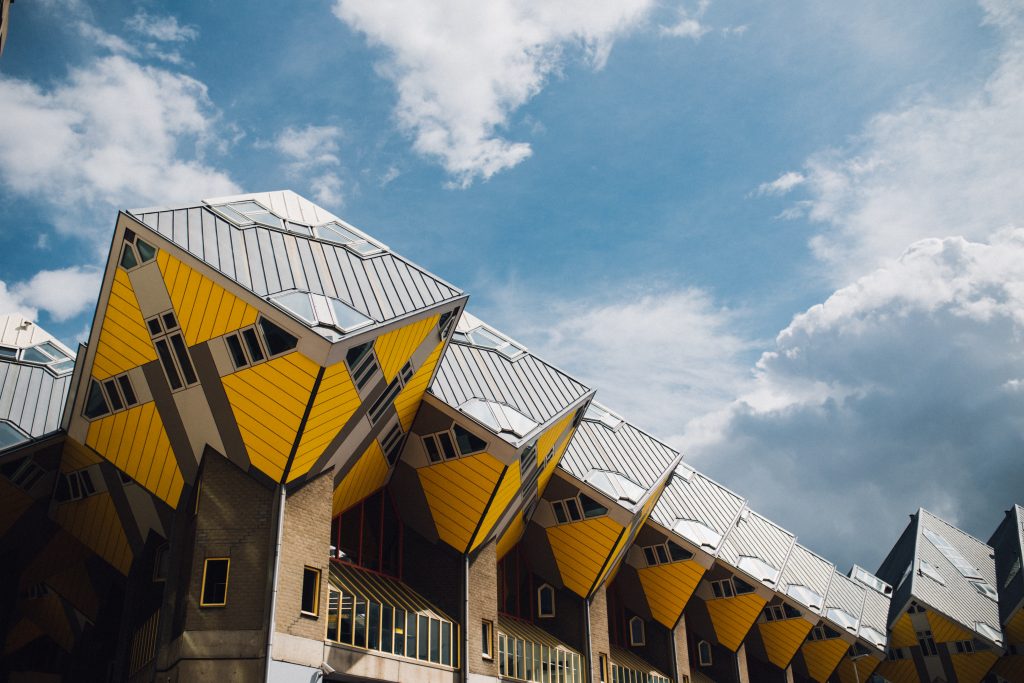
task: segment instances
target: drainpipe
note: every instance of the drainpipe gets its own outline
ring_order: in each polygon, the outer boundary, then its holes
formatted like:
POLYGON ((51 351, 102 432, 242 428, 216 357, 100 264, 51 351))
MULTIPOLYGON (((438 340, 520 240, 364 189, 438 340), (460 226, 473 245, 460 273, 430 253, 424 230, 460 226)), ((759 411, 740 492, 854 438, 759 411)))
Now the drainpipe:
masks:
POLYGON ((265 682, 270 683, 270 673, 276 616, 276 610, 281 550, 283 534, 283 522, 286 497, 286 491, 283 484, 279 484, 280 498, 279 496, 277 529, 272 580, 271 600, 266 651, 265 682))
POLYGON ((585 617, 585 624, 586 636, 584 641, 585 649, 584 657, 587 664, 587 680, 593 683, 593 671, 594 665, 592 659, 592 632, 590 610, 591 602, 591 598, 584 599, 585 617))
POLYGON ((463 597, 463 618, 462 641, 462 679, 463 683, 468 683, 469 673, 468 669, 469 657, 468 649, 469 647, 469 599, 470 558, 468 554, 464 554, 463 597))

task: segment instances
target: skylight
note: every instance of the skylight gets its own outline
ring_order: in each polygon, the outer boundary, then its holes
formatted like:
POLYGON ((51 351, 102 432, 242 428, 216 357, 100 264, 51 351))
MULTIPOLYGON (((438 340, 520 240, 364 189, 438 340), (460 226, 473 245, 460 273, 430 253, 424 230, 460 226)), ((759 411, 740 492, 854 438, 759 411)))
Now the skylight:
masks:
POLYGON ((689 519, 678 519, 673 528, 673 530, 691 541, 697 545, 707 547, 713 550, 716 549, 721 541, 722 536, 718 533, 700 521, 689 519))
POLYGON ((970 581, 979 594, 983 595, 993 601, 998 603, 998 594, 995 588, 986 582, 982 581, 970 581))
POLYGON ((602 424, 612 430, 616 430, 625 422, 622 418, 595 402, 591 402, 588 407, 585 413, 585 418, 602 424))
POLYGON ((292 290, 268 297, 273 302, 307 323, 313 326, 316 331, 331 340, 335 332, 345 334, 374 323, 372 319, 336 298, 297 290, 292 290))
POLYGON ((965 578, 972 579, 981 579, 983 578, 976 568, 953 546, 943 537, 927 528, 926 528, 922 531, 926 537, 965 578))
POLYGON ((239 226, 243 226, 255 223, 266 226, 280 229, 284 229, 284 221, 258 203, 251 200, 246 200, 212 207, 220 214, 239 226))
POLYGON ((892 595, 892 587, 888 584, 864 569, 854 564, 850 577, 884 595, 892 595))
POLYGON ((760 558, 746 555, 740 555, 737 566, 746 573, 764 582, 775 584, 781 572, 760 558))
POLYGON ((851 632, 856 633, 859 621, 856 617, 839 608, 829 608, 826 613, 827 618, 851 632))
POLYGON ((382 247, 335 221, 314 227, 314 233, 317 238, 344 246, 362 256, 368 256, 383 251, 382 247))
POLYGON ((946 585, 944 580, 939 571, 935 566, 922 559, 923 560, 919 560, 919 570, 921 574, 935 581, 944 586, 946 585))
POLYGON ((824 597, 812 589, 804 585, 798 584, 789 584, 786 590, 787 594, 803 604, 813 609, 820 611, 824 601, 824 597))
POLYGON ((21 360, 30 363, 46 365, 56 373, 68 371, 74 367, 74 358, 56 345, 47 341, 21 351, 21 360))
POLYGON ((7 421, 0 421, 0 450, 4 450, 28 440, 28 437, 19 429, 7 421))
POLYGON ((477 420, 498 434, 509 434, 519 438, 523 438, 539 425, 538 423, 515 409, 504 404, 479 398, 471 398, 459 406, 459 410, 477 420))
POLYGON ((884 649, 886 644, 886 636, 879 631, 871 627, 865 626, 861 628, 859 633, 860 637, 870 642, 880 649, 884 649))
POLYGON ((1001 646, 1003 642, 1003 637, 1001 631, 984 622, 975 622, 975 630, 987 638, 994 643, 1001 646))
POLYGON ((468 331, 457 331, 452 335, 452 340, 494 350, 511 359, 515 359, 525 353, 526 349, 487 326, 481 324, 468 331))
POLYGON ((604 493, 614 500, 625 501, 634 504, 638 503, 646 490, 642 487, 619 473, 599 469, 591 469, 584 478, 585 481, 604 493))

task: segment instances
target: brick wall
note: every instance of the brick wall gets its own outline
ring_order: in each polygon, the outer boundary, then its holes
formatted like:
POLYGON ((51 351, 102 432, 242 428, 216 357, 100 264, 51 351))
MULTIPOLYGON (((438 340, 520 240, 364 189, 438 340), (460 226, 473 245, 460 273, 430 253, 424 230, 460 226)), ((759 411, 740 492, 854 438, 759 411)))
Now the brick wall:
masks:
MULTIPOLYGON (((469 637, 467 662, 471 673, 493 676, 497 677, 496 643, 492 642, 491 647, 492 659, 484 659, 482 655, 482 621, 487 620, 496 626, 498 613, 497 568, 496 544, 492 541, 479 549, 476 555, 471 558, 469 570, 469 600, 468 617, 466 627, 469 637)), ((496 640, 496 636, 492 636, 492 641, 496 640)))
POLYGON ((287 495, 286 499, 280 563, 277 587, 276 630, 300 637, 323 641, 325 635, 327 592, 327 579, 329 571, 329 546, 330 540, 333 469, 287 495), (317 617, 300 614, 304 571, 307 566, 320 570, 319 608, 317 617))
POLYGON ((590 602, 591 656, 590 668, 591 672, 589 681, 600 681, 600 656, 605 655, 610 661, 610 646, 606 589, 603 585, 595 593, 590 602))
POLYGON ((684 675, 692 679, 685 619, 680 618, 673 632, 673 636, 675 651, 675 660, 676 668, 675 675, 677 683, 682 683, 684 675))

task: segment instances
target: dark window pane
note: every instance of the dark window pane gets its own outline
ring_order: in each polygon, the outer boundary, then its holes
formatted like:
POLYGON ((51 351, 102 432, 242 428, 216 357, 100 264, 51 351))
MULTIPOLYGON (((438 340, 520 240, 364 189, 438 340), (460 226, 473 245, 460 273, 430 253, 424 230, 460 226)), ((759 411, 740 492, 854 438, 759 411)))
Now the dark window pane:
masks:
POLYGON ((318 601, 320 572, 314 569, 306 567, 303 572, 303 578, 301 602, 301 611, 311 614, 318 614, 318 601))
POLYGON ((81 484, 82 490, 82 495, 85 496, 93 495, 96 491, 91 475, 88 470, 82 470, 78 472, 78 474, 81 484))
POLYGON ((138 240, 135 245, 142 262, 147 262, 153 259, 156 253, 156 249, 152 246, 142 240, 138 240))
POLYGON ((658 564, 656 556, 652 547, 644 547, 644 552, 647 564, 652 566, 658 564))
POLYGON ((557 521, 561 524, 568 522, 568 518, 565 511, 563 503, 560 501, 555 501, 552 505, 554 510, 557 521))
POLYGON ((380 603, 370 601, 369 606, 368 631, 367 636, 367 648, 375 650, 380 650, 380 635, 381 607, 380 603))
POLYGON ((126 375, 118 376, 118 383, 121 389, 126 405, 131 406, 135 405, 138 401, 136 395, 129 379, 126 375))
POLYGON ((419 635, 417 643, 417 658, 423 660, 428 660, 429 649, 429 626, 427 616, 420 615, 418 619, 418 633, 419 635))
POLYGON ((264 360, 265 356, 260 346, 259 341, 254 329, 248 328, 242 331, 243 339, 244 337, 250 356, 254 362, 258 362, 264 360))
MULTIPOLYGON (((441 651, 441 659, 440 663, 444 665, 451 665, 451 633, 452 627, 450 623, 446 622, 441 622, 441 641, 440 645, 441 651)), ((490 655, 489 648, 484 653, 490 655)))
POLYGON ((169 348, 165 340, 157 340, 155 344, 157 352, 168 379, 170 385, 172 389, 179 389, 183 386, 171 356, 169 348))
POLYGON ((297 338, 270 321, 264 318, 260 318, 259 323, 268 350, 271 356, 296 348, 297 344, 297 338))
POLYGON ((327 639, 335 641, 339 640, 339 616, 340 594, 334 591, 329 591, 327 631, 327 639))
POLYGON ((92 381, 90 384, 89 393, 84 412, 85 416, 92 419, 102 416, 110 412, 109 407, 98 382, 92 381))
POLYGON ((673 561, 679 561, 691 559, 694 556, 688 551, 677 544, 670 540, 668 543, 669 554, 673 561))
POLYGON ((538 612, 539 616, 553 616, 555 612, 555 604, 554 589, 550 586, 545 585, 538 588, 538 612))
POLYGON ((153 318, 147 322, 148 327, 151 335, 155 336, 161 334, 163 330, 158 318, 153 318))
POLYGON ((236 333, 226 337, 227 346, 232 357, 233 364, 236 369, 244 367, 248 365, 248 361, 245 355, 239 338, 236 333))
POLYGON ((441 461, 441 456, 433 436, 431 435, 424 437, 423 442, 427 452, 428 457, 432 463, 436 463, 441 461))
POLYGON ((583 513, 585 517, 590 518, 605 515, 609 510, 584 494, 580 494, 579 499, 583 509, 583 513))
POLYGON ((191 360, 181 334, 176 334, 170 337, 173 346, 183 373, 186 384, 192 385, 198 381, 194 371, 191 360))
POLYGON ((354 596, 348 593, 343 593, 341 600, 340 636, 339 641, 346 644, 352 644, 354 596))
POLYGON ((486 449, 487 445, 485 441, 456 424, 453 428, 459 451, 462 455, 468 455, 480 452, 486 449))
POLYGON ((658 545, 655 549, 660 563, 668 563, 669 559, 666 547, 663 545, 658 545))
POLYGON ((440 630, 441 622, 436 619, 429 619, 430 629, 429 654, 429 660, 434 663, 440 663, 440 630))
POLYGON ((405 651, 406 621, 406 611, 395 607, 394 622, 394 653, 398 655, 403 655, 405 651))
POLYGON ((416 614, 411 613, 407 613, 406 634, 406 656, 412 657, 416 657, 416 653, 417 621, 416 614))
POLYGON ((369 342, 353 347, 346 352, 346 360, 350 367, 354 367, 372 347, 372 342, 369 342))
POLYGON ((5 358, 17 358, 17 349, 9 347, 0 346, 0 357, 5 358))
POLYGON ((229 559, 208 559, 205 563, 201 601, 201 605, 226 605, 229 559))
POLYGON ((176 318, 173 312, 166 312, 162 317, 165 328, 169 331, 175 329, 177 326, 176 318))
POLYGON ((735 588, 736 594, 745 594, 754 592, 754 588, 749 584, 738 578, 734 577, 733 581, 735 588))
POLYGON ((108 380, 104 382, 104 387, 113 410, 118 411, 123 409, 124 405, 121 398, 115 383, 113 380, 108 380))
POLYGON ((437 435, 441 445, 445 458, 450 460, 458 456, 456 452, 450 436, 448 432, 442 432, 437 435))
POLYGON ((394 611, 392 606, 388 605, 382 606, 381 621, 381 645, 380 649, 384 652, 391 653, 393 650, 393 621, 394 611))
POLYGON ((134 268, 138 265, 138 261, 130 245, 125 244, 123 248, 120 264, 123 268, 128 269, 134 268))
POLYGON ((360 596, 355 596, 355 611, 354 624, 355 630, 353 644, 359 647, 366 647, 367 603, 365 599, 360 596))
POLYGON ((578 504, 575 498, 565 500, 566 508, 569 516, 572 521, 580 521, 582 518, 578 504))

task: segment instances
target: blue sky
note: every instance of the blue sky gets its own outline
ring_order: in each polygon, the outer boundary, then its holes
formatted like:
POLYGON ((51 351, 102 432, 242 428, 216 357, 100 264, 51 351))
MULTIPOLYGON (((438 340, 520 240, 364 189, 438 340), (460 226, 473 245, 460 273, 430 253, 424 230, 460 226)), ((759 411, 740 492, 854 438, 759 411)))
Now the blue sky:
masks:
POLYGON ((0 305, 37 313, 40 323, 69 342, 82 337, 90 324, 98 274, 118 208, 167 204, 233 191, 290 188, 317 201, 470 293, 475 312, 598 389, 600 400, 686 452, 689 459, 838 563, 875 565, 919 504, 986 538, 1024 484, 1020 466, 1024 363, 1019 348, 1024 316, 1024 209, 1024 30, 1020 0, 915 3, 715 2, 398 2, 346 0, 305 4, 101 2, 19 2, 12 7, 10 38, 0 66, 0 305))

